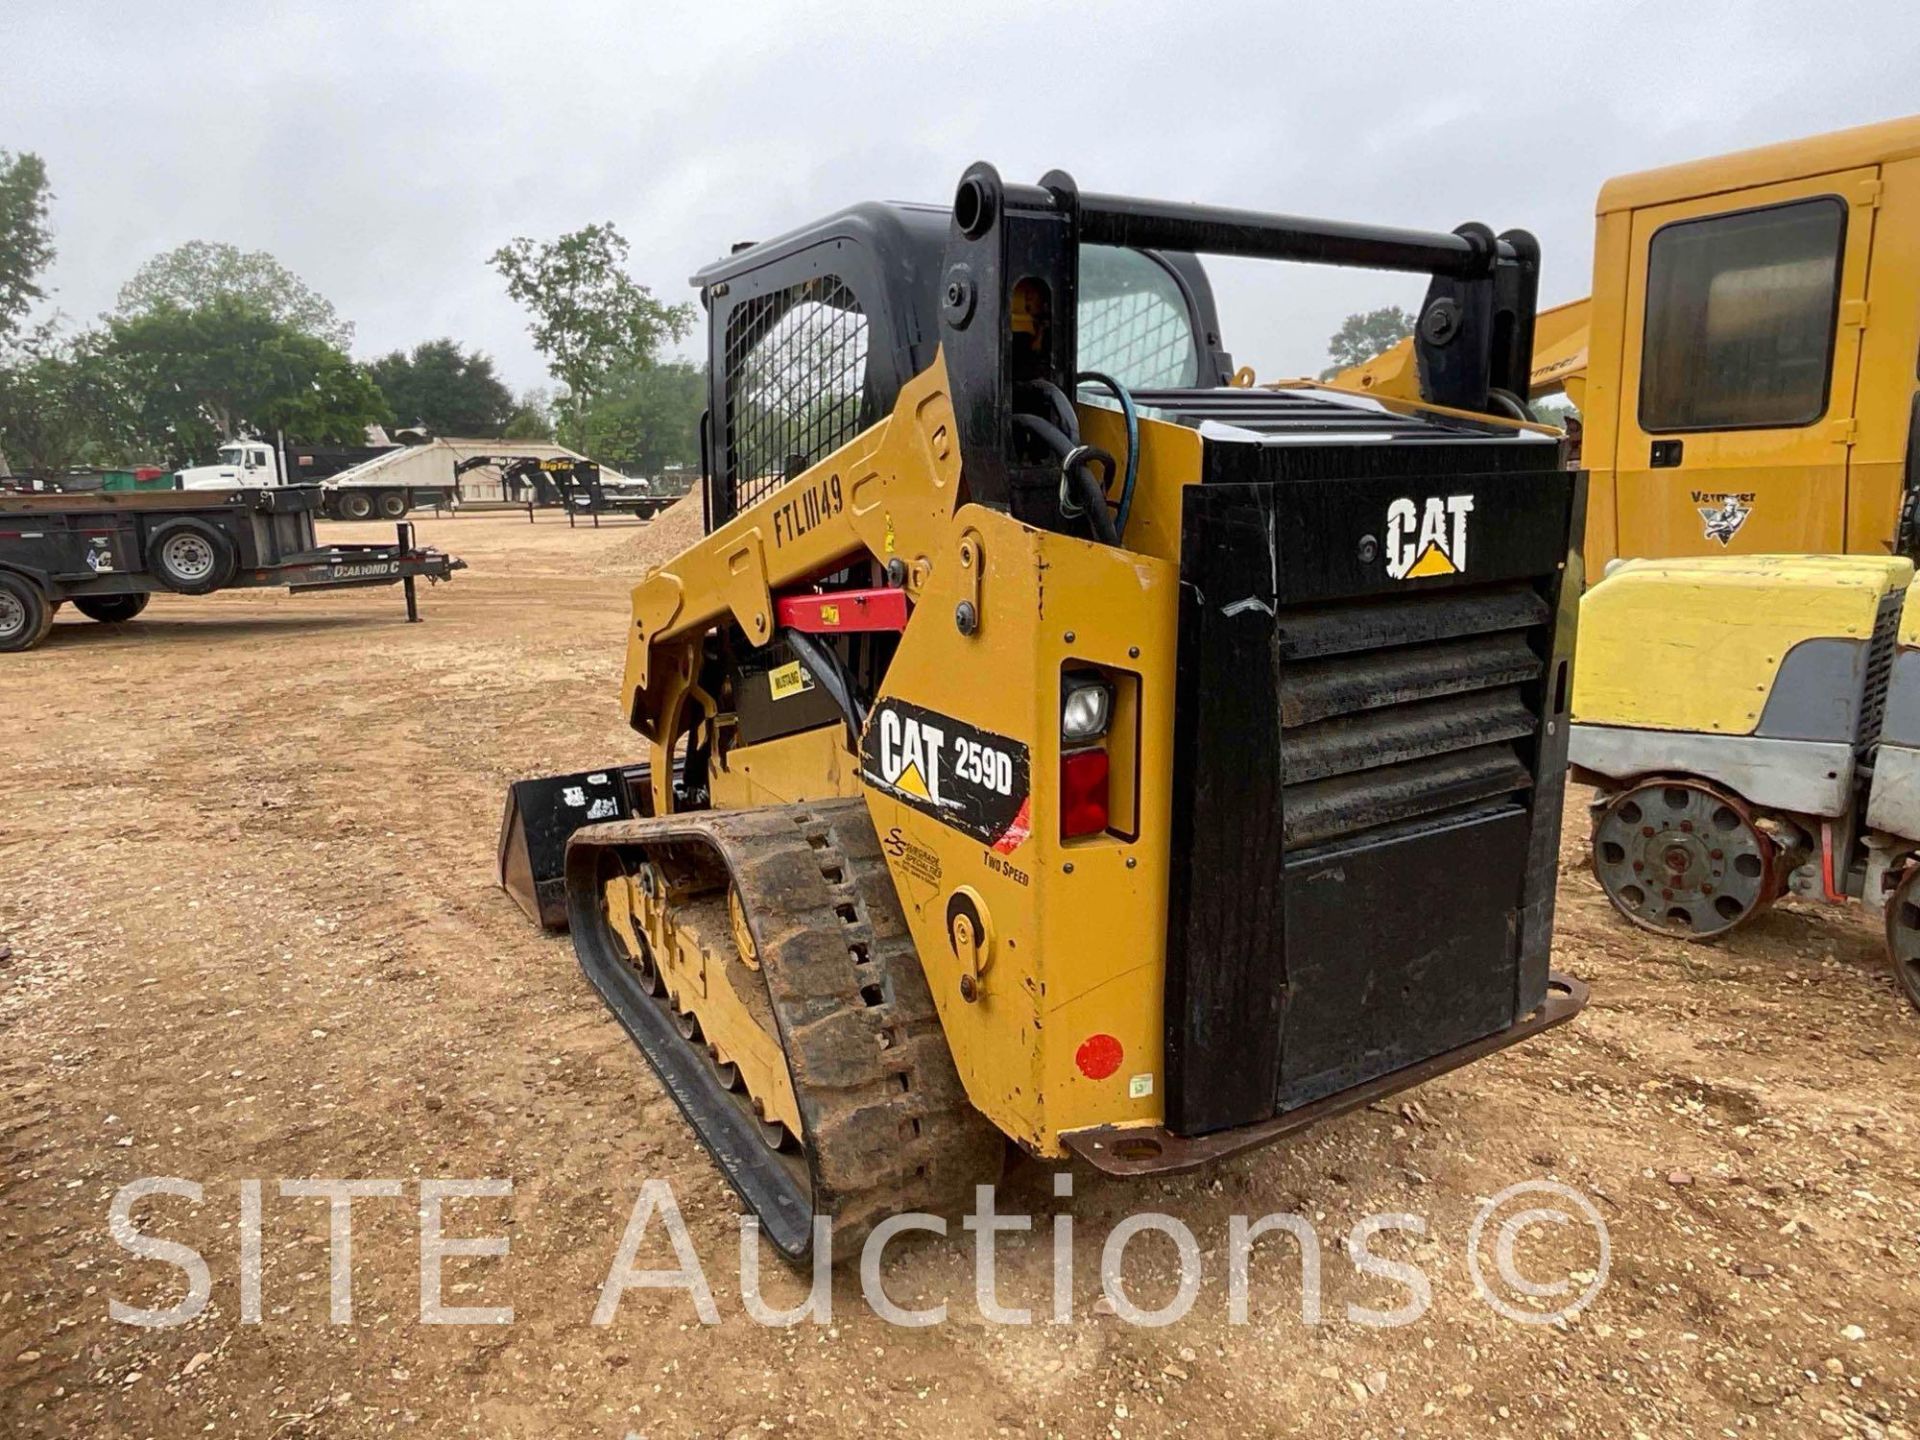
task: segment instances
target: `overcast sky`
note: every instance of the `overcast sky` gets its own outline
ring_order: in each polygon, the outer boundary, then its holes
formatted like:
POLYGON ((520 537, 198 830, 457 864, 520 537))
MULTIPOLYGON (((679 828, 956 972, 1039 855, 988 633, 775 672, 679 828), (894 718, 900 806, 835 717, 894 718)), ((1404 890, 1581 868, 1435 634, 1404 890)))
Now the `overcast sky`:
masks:
MULTIPOLYGON (((148 256, 194 238, 271 251, 354 322, 362 358, 444 334, 487 350, 516 388, 546 382, 544 366, 485 257, 504 241, 610 219, 632 241, 634 274, 667 300, 687 298, 686 276, 739 239, 762 238, 861 198, 945 201, 966 164, 984 158, 1020 181, 1062 166, 1090 189, 1445 229, 1469 219, 1532 229, 1545 246, 1544 302, 1587 294, 1593 197, 1609 175, 1920 111, 1920 12, 1911 0, 1877 3, 1409 4, 1307 3, 849 4, 709 0, 705 5, 469 0, 309 0, 308 5, 10 0, 0 3, 0 147, 41 154, 56 189, 54 303, 77 323, 91 322, 148 256)), ((1228 348, 1267 378, 1319 369, 1328 336, 1349 310, 1418 300, 1420 282, 1384 274, 1214 262, 1228 348)))

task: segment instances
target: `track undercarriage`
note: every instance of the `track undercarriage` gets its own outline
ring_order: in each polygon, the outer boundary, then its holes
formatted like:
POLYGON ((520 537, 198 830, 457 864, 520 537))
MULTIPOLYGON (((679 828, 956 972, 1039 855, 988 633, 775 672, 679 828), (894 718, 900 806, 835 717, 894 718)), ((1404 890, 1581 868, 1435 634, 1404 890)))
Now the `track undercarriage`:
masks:
POLYGON ((850 1258, 869 1229, 891 1213, 961 1208, 976 1183, 996 1178, 1005 1140, 966 1100, 863 801, 854 800, 729 812, 696 812, 585 827, 568 844, 566 873, 568 916, 582 968, 634 1039, 777 1248, 793 1261, 812 1253, 816 1217, 830 1217, 837 1258, 850 1258))

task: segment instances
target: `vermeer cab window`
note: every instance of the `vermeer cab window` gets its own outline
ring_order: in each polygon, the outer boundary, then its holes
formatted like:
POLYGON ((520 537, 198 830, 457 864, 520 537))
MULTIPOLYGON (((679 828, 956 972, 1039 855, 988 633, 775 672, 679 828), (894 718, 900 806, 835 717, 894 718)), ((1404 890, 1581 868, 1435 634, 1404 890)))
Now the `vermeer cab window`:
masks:
POLYGON ((1131 388, 1155 389, 1196 385, 1199 372, 1199 353, 1185 296, 1172 274, 1157 261, 1137 250, 1089 245, 1081 250, 1078 320, 1078 358, 1081 368, 1107 373, 1131 388))
POLYGON ((1648 432, 1792 427, 1810 424, 1825 413, 1832 362, 1845 211, 1839 199, 1824 197, 1762 209, 1670 224, 1655 232, 1650 245, 1639 412, 1641 428, 1648 432))

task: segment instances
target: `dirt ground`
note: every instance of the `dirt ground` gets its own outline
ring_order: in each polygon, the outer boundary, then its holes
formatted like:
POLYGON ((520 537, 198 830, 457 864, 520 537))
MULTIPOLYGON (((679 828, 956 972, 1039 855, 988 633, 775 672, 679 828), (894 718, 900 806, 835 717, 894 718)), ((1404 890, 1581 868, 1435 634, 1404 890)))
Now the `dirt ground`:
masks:
MULTIPOLYGON (((831 1323, 764 1328, 742 1306, 733 1196, 574 965, 566 940, 539 936, 491 882, 497 818, 510 779, 633 757, 615 699, 628 587, 645 560, 638 531, 464 516, 420 527, 473 568, 424 596, 424 624, 405 625, 397 592, 157 598, 143 618, 117 631, 63 614, 44 648, 0 662, 0 1222, 0 1435, 510 1436, 1023 1435, 1909 1436, 1920 1431, 1920 1106, 1914 1088, 1920 1024, 1884 972, 1875 928, 1858 912, 1787 904, 1725 947, 1672 944, 1618 924, 1582 867, 1576 820, 1564 851, 1557 965, 1592 982, 1592 1006, 1566 1029, 1306 1136, 1191 1177, 1125 1184, 1076 1169, 1072 1198, 1055 1200, 1048 1166, 1016 1166, 999 1206, 1035 1216, 1034 1234, 1000 1239, 999 1298, 1034 1310, 1032 1325, 989 1324, 972 1300, 971 1235, 896 1243, 884 1275, 896 1303, 952 1302, 946 1324, 905 1330, 870 1312, 851 1273, 836 1277, 831 1323), (1610 1271, 1590 1309, 1555 1326, 1519 1324, 1475 1294, 1466 1237, 1483 1199, 1518 1182, 1550 1179, 1589 1196, 1610 1232, 1610 1271), (1161 1329, 1126 1324, 1100 1296, 1100 1249, 1116 1222, 1137 1209, 1174 1215, 1198 1237, 1204 1281, 1189 1313, 1161 1329), (714 1291, 716 1329, 681 1290, 630 1289, 605 1328, 592 1315, 645 1180, 670 1180, 714 1291), (448 1235, 511 1237, 508 1255, 445 1261, 446 1303, 513 1307, 511 1325, 427 1325, 420 1318, 418 1181, 507 1176, 511 1196, 448 1202, 448 1235), (141 1229, 197 1248, 211 1272, 211 1301, 188 1324, 155 1330, 113 1320, 109 1302, 167 1308, 187 1293, 181 1269, 122 1249, 108 1232, 115 1192, 147 1175, 196 1181, 203 1197, 152 1196, 134 1212, 141 1229), (1321 1324, 1302 1323, 1302 1267, 1283 1237, 1255 1247, 1246 1325, 1229 1322, 1227 1217, 1287 1211, 1315 1221, 1325 1241, 1321 1324), (401 1196, 353 1203, 351 1323, 329 1324, 327 1204, 279 1194, 280 1179, 404 1181, 401 1196), (1357 1219, 1386 1211, 1421 1216, 1428 1233, 1378 1236, 1375 1254, 1419 1266, 1432 1300, 1421 1319, 1382 1329, 1348 1312, 1407 1305, 1408 1285, 1360 1269, 1338 1246, 1357 1219), (242 1181, 264 1180, 260 1319, 241 1323, 242 1181), (1052 1227, 1073 1218, 1073 1322, 1052 1325, 1052 1227)), ((1533 1226, 1515 1247, 1521 1272, 1583 1285, 1598 1275, 1598 1240, 1578 1227, 1533 1226)), ((1127 1250, 1128 1293, 1149 1308, 1174 1294, 1172 1242, 1149 1234, 1127 1250)), ((768 1301, 794 1304, 802 1283, 768 1259, 768 1301)), ((635 1263, 676 1263, 657 1221, 635 1263)))

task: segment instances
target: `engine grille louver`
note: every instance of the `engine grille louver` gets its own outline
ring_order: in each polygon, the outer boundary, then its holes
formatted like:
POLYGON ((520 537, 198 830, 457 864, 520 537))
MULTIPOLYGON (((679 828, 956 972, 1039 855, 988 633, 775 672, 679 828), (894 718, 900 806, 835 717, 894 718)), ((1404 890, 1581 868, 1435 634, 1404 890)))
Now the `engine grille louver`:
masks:
POLYGON ((1492 802, 1530 787, 1532 770, 1521 747, 1531 741, 1538 722, 1520 687, 1539 679, 1544 667, 1537 645, 1551 617, 1547 604, 1531 586, 1519 585, 1303 608, 1280 615, 1284 843, 1290 850, 1342 840, 1372 828, 1492 802))
POLYGON ((1906 591, 1896 590, 1883 597, 1878 608, 1875 625, 1869 644, 1862 694, 1858 732, 1860 753, 1864 754, 1878 741, 1884 721, 1900 620, 1906 596, 1906 591))

